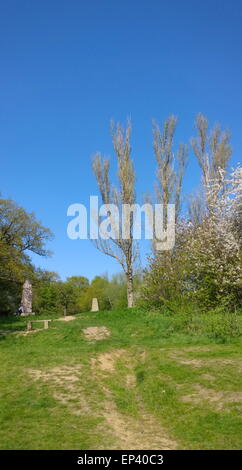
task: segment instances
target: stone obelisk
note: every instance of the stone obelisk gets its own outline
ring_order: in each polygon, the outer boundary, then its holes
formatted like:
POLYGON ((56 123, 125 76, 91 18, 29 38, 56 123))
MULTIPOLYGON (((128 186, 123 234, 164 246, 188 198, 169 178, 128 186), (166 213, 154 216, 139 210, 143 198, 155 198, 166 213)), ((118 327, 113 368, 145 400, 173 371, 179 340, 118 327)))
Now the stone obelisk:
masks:
POLYGON ((22 294, 21 305, 23 308, 22 316, 32 315, 33 314, 32 309, 32 284, 30 280, 25 280, 23 287, 22 294))
POLYGON ((97 298, 93 298, 92 301, 92 305, 91 312, 95 312, 99 311, 99 307, 97 298))

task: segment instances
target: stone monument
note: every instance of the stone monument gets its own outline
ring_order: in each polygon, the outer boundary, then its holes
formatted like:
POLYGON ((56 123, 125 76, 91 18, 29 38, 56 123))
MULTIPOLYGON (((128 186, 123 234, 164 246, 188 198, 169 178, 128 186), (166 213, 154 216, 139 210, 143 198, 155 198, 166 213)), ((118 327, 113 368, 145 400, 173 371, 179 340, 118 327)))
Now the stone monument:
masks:
POLYGON ((99 311, 99 307, 97 298, 93 298, 92 301, 92 305, 91 312, 95 312, 99 311))
POLYGON ((32 284, 30 280, 25 280, 23 287, 22 294, 21 305, 23 308, 23 312, 20 314, 23 316, 31 315, 33 314, 32 309, 32 284))

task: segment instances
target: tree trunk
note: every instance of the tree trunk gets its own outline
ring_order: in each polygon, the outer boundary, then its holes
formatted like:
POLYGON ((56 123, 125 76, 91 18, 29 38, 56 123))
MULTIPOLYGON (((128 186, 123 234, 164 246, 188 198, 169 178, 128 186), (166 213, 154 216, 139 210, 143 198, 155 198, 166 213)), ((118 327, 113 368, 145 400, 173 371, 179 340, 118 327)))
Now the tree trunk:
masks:
POLYGON ((64 316, 68 315, 67 314, 67 309, 65 305, 64 307, 64 316))
POLYGON ((127 298, 128 308, 130 308, 134 306, 134 299, 133 282, 133 276, 132 271, 127 273, 126 272, 127 284, 127 298))

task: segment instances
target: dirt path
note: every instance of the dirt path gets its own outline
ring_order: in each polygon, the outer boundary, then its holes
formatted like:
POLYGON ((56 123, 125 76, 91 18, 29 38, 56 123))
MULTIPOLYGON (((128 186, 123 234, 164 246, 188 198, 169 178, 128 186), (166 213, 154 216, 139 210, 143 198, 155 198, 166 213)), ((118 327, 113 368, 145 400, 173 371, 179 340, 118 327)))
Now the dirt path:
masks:
POLYGON ((129 416, 125 416, 118 411, 113 401, 107 400, 105 403, 105 407, 103 414, 108 425, 115 437, 116 443, 112 448, 119 450, 160 450, 158 449, 168 450, 177 449, 177 443, 169 438, 168 434, 165 430, 155 419, 155 418, 144 410, 140 410, 140 416, 136 419, 129 416))
POLYGON ((120 378, 120 383, 127 388, 128 395, 130 388, 134 389, 136 386, 136 378, 132 368, 132 362, 125 349, 113 349, 113 350, 97 355, 90 360, 90 364, 88 368, 81 365, 72 364, 41 370, 28 369, 28 375, 35 381, 40 381, 48 383, 54 398, 67 408, 70 413, 78 415, 82 415, 103 418, 104 420, 99 426, 100 431, 103 436, 103 444, 100 445, 99 450, 106 449, 105 436, 106 434, 106 442, 112 442, 108 449, 129 450, 143 450, 176 449, 178 446, 176 442, 169 437, 168 433, 156 417, 147 411, 141 402, 138 396, 135 403, 138 410, 137 416, 132 416, 121 412, 117 407, 115 403, 112 390, 108 387, 106 377, 118 379, 117 361, 122 360, 127 368, 127 375, 120 378), (101 390, 103 398, 97 403, 96 393, 95 390, 101 390), (88 378, 94 385, 90 394, 90 388, 85 385, 88 378))
POLYGON ((67 315, 66 316, 58 318, 58 319, 55 320, 58 321, 63 321, 67 322, 75 320, 76 318, 75 316, 67 315))
POLYGON ((106 421, 108 427, 115 438, 115 444, 111 449, 124 450, 160 450, 158 449, 171 450, 177 448, 177 443, 169 437, 168 433, 156 418, 151 414, 147 412, 141 402, 138 403, 139 413, 137 418, 121 413, 117 408, 112 398, 112 393, 107 389, 102 380, 106 375, 115 373, 116 361, 122 358, 127 360, 126 364, 128 373, 126 377, 127 394, 129 388, 136 386, 136 378, 132 371, 132 365, 127 357, 127 352, 123 349, 115 349, 113 350, 99 354, 99 356, 91 359, 91 369, 97 383, 102 390, 105 396, 104 404, 102 414, 106 421))
MULTIPOLYGON (((70 413, 78 415, 88 415, 105 419, 101 425, 101 433, 107 436, 107 442, 112 442, 110 449, 129 450, 142 450, 177 449, 177 443, 169 437, 168 433, 155 416, 148 412, 137 397, 135 405, 139 410, 136 417, 123 413, 116 406, 112 392, 107 385, 105 380, 108 376, 115 379, 127 388, 127 395, 131 388, 135 391, 136 383, 136 377, 133 371, 134 364, 126 349, 112 349, 91 357, 88 369, 81 365, 60 365, 58 367, 27 371, 32 380, 48 383, 53 396, 61 405, 66 407, 70 413), (120 360, 124 363, 127 371, 126 377, 119 378, 117 364, 120 360), (88 388, 85 384, 88 378, 95 384, 93 396, 87 392, 88 388), (102 390, 103 400, 97 405, 95 390, 102 390)), ((98 327, 93 326, 83 329, 83 333, 87 341, 92 342, 103 340, 109 337, 111 333, 109 329, 104 326, 98 327)), ((65 316, 56 320, 66 322, 75 320, 75 316, 65 316)), ((100 450, 106 448, 105 444, 100 446, 100 450)), ((25 330, 22 334, 28 334, 25 330)), ((33 333, 40 330, 34 330, 33 333)))

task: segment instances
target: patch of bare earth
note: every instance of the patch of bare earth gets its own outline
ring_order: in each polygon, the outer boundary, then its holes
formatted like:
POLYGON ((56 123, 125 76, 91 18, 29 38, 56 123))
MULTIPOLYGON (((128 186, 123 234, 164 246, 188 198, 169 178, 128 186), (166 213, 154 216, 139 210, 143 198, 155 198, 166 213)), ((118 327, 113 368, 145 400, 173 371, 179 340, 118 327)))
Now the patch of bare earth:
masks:
POLYGON ((0 330, 0 334, 8 334, 15 333, 19 333, 19 330, 0 330))
POLYGON ((97 327, 88 327, 82 330, 85 336, 89 341, 93 341, 102 340, 110 336, 110 331, 107 327, 103 326, 97 327))
POLYGON ((207 380, 207 381, 211 381, 212 382, 216 380, 216 377, 211 374, 207 373, 205 373, 201 375, 201 378, 207 380))
POLYGON ((186 346, 180 349, 179 350, 179 351, 190 352, 207 352, 211 351, 211 346, 201 345, 203 346, 186 346))
POLYGON ((18 330, 0 330, 0 334, 16 334, 18 336, 26 336, 30 334, 33 334, 39 331, 41 331, 45 328, 39 328, 35 330, 26 330, 22 331, 18 330))
POLYGON ((126 386, 129 388, 134 388, 136 385, 136 376, 133 374, 127 374, 126 379, 126 386))
POLYGON ((144 349, 144 351, 140 352, 139 356, 139 360, 142 362, 144 362, 145 361, 147 356, 147 353, 144 349))
POLYGON ((170 358, 175 360, 181 364, 195 367, 204 367, 205 365, 205 361, 201 359, 189 358, 183 356, 176 353, 171 353, 169 356, 170 358))
POLYGON ((67 322, 72 321, 76 319, 75 316, 67 315, 68 316, 61 317, 55 320, 58 321, 63 321, 67 322))
POLYGON ((183 365, 186 365, 197 368, 209 367, 212 369, 216 369, 224 367, 229 366, 240 372, 242 371, 242 363, 241 358, 236 359, 216 358, 208 358, 210 357, 199 358, 189 357, 189 352, 209 351, 210 349, 206 347, 189 347, 179 350, 173 349, 169 354, 169 357, 183 365))
POLYGON ((119 359, 125 352, 125 350, 118 349, 103 353, 100 354, 96 357, 91 359, 91 367, 94 371, 98 369, 102 370, 103 371, 113 372, 115 370, 115 366, 117 359, 119 359))
POLYGON ((113 449, 122 450, 147 450, 152 449, 156 450, 161 449, 168 450, 177 448, 177 443, 169 438, 164 428, 156 421, 154 417, 143 410, 138 419, 122 415, 117 409, 113 401, 107 400, 105 403, 103 414, 108 425, 116 438, 116 442, 113 449))
POLYGON ((42 330, 47 331, 43 328, 38 328, 34 330, 24 331, 22 331, 17 333, 18 336, 26 336, 37 333, 37 332, 44 331, 42 330))
POLYGON ((193 393, 183 396, 182 399, 183 402, 190 402, 196 405, 201 404, 205 402, 209 402, 212 406, 214 410, 219 411, 223 409, 230 403, 235 403, 242 406, 242 392, 236 392, 219 390, 219 391, 212 389, 206 388, 198 384, 194 384, 193 387, 194 390, 193 393))
POLYGON ((74 366, 64 366, 56 367, 46 370, 32 369, 28 369, 28 374, 36 381, 40 380, 50 385, 53 393, 53 397, 61 403, 69 408, 70 412, 78 415, 90 412, 90 408, 88 404, 80 381, 83 380, 82 373, 82 365, 76 365, 74 366))

